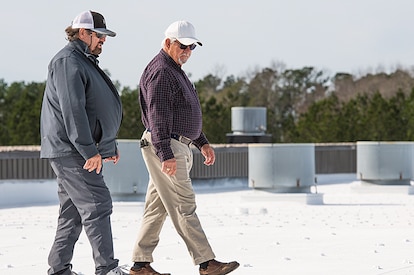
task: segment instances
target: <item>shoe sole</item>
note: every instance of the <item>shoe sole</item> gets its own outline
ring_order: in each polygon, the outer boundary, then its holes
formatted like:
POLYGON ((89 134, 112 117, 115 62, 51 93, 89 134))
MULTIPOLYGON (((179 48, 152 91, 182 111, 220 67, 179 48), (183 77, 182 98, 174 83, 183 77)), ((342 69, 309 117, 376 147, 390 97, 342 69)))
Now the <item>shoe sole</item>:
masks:
MULTIPOLYGON (((228 274, 233 271, 237 269, 240 265, 241 264, 237 263, 235 265, 230 267, 230 270, 228 270, 222 273, 216 275, 224 275, 228 274)), ((209 274, 201 274, 204 275, 211 275, 209 274)))
POLYGON ((235 264, 231 269, 232 270, 228 270, 227 272, 221 274, 221 275, 225 275, 228 274, 233 271, 237 269, 240 265, 239 263, 235 264))

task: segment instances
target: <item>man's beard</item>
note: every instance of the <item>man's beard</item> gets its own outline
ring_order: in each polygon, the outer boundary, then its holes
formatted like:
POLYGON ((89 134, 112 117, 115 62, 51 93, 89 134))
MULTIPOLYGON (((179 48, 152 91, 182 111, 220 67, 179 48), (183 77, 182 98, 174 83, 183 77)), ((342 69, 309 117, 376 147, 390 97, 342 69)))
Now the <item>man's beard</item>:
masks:
POLYGON ((178 59, 179 64, 181 65, 185 64, 188 60, 190 56, 186 55, 180 55, 178 59))
POLYGON ((99 55, 102 51, 102 44, 101 47, 99 47, 97 46, 101 44, 99 44, 93 49, 92 54, 97 55, 99 55))

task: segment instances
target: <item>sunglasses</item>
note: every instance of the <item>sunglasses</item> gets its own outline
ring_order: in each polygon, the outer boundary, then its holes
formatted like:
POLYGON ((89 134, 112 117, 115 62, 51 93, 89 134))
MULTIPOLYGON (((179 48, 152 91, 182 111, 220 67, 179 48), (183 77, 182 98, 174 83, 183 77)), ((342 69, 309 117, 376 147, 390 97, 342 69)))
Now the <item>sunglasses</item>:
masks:
POLYGON ((107 36, 105 35, 107 34, 98 33, 94 31, 90 30, 88 31, 91 33, 95 33, 96 37, 99 39, 107 36))
POLYGON ((106 37, 106 34, 103 34, 95 32, 96 36, 96 37, 100 39, 101 38, 106 37))
POLYGON ((196 48, 196 44, 186 45, 184 45, 177 40, 174 40, 175 43, 176 41, 179 45, 180 49, 185 50, 186 50, 189 46, 190 50, 194 50, 196 48))

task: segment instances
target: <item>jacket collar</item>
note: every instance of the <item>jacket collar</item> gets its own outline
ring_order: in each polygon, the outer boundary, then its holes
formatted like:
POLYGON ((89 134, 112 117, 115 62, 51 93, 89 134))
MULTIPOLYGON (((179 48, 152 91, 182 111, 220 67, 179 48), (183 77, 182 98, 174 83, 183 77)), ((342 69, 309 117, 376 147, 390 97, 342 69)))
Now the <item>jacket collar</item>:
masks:
POLYGON ((75 49, 82 53, 95 64, 98 65, 99 62, 97 58, 98 58, 98 56, 91 53, 87 44, 81 40, 79 39, 69 42, 72 43, 74 45, 75 49))

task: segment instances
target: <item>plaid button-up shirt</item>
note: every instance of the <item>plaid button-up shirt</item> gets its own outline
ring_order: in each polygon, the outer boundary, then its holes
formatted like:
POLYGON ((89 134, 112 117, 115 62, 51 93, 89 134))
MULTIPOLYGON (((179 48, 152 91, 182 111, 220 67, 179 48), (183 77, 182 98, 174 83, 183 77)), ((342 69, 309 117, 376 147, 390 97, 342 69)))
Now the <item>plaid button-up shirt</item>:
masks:
POLYGON ((149 63, 142 74, 139 86, 141 91, 139 96, 142 115, 142 121, 145 127, 151 131, 152 143, 156 149, 157 156, 163 161, 174 158, 174 156, 170 146, 171 134, 175 134, 184 136, 192 140, 194 145, 200 149, 203 145, 209 143, 202 131, 202 115, 201 108, 198 96, 194 86, 179 65, 162 49, 149 63))

